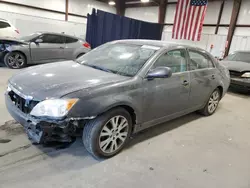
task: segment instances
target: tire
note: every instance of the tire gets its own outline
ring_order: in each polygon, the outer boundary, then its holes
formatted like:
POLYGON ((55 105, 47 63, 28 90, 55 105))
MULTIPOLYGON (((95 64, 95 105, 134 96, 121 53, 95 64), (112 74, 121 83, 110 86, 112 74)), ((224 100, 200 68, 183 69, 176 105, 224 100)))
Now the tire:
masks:
POLYGON ((77 59, 86 53, 82 53, 78 55, 76 59, 77 59))
POLYGON ((216 110, 218 106, 219 102, 221 98, 221 93, 219 89, 217 87, 212 93, 209 98, 204 108, 199 111, 202 114, 206 116, 209 116, 213 114, 216 110))
POLYGON ((4 62, 7 67, 13 69, 18 69, 23 68, 27 66, 27 62, 26 58, 22 53, 18 52, 11 52, 7 53, 4 57, 4 62))
POLYGON ((91 120, 84 126, 82 139, 85 147, 88 152, 96 158, 108 158, 113 156, 119 153, 123 149, 130 137, 132 129, 132 120, 130 114, 125 109, 121 108, 115 108, 115 109, 108 111, 92 120, 91 120), (117 121, 118 125, 117 127, 112 124, 112 120, 117 121), (122 124, 123 120, 125 122, 122 124), (115 128, 116 127, 116 131, 115 128))

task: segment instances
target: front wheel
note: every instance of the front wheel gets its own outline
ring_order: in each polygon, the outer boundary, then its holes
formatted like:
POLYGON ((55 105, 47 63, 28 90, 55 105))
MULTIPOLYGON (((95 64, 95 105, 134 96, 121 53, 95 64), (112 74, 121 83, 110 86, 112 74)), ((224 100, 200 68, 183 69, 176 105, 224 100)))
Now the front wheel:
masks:
POLYGON ((205 107, 199 111, 203 114, 203 115, 208 116, 212 115, 216 110, 218 106, 219 102, 221 98, 221 93, 219 89, 217 89, 219 88, 215 89, 209 98, 209 99, 205 107))
POLYGON ((18 52, 10 52, 6 54, 4 58, 4 62, 7 67, 13 69, 18 69, 26 67, 27 63, 26 58, 22 53, 18 52))
POLYGON ((82 137, 84 145, 88 152, 92 154, 95 158, 106 158, 114 156, 122 150, 127 142, 130 136, 132 128, 132 120, 130 115, 125 109, 121 108, 117 108, 103 114, 99 116, 93 120, 89 121, 84 127, 83 133, 83 137, 82 137))

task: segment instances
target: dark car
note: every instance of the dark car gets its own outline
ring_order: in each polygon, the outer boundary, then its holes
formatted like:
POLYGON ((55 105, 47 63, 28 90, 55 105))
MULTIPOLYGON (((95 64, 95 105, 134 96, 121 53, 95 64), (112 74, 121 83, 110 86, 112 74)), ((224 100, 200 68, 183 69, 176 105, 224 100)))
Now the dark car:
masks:
POLYGON ((79 133, 82 135, 83 142, 87 150, 96 157, 110 157, 118 153, 124 146, 131 134, 155 125, 184 115, 198 110, 205 115, 210 115, 214 113, 220 100, 225 94, 228 88, 230 79, 228 70, 222 66, 208 53, 201 49, 173 44, 168 44, 158 41, 136 40, 127 40, 108 43, 97 48, 75 61, 70 61, 28 68, 17 74, 9 80, 8 89, 5 95, 7 108, 11 115, 25 127, 28 135, 34 142, 41 143, 52 141, 68 142, 79 133))
POLYGON ((64 34, 44 32, 39 32, 23 37, 18 40, 14 41, 10 43, 6 41, 2 43, 6 45, 4 51, 2 49, 2 54, 5 54, 3 59, 6 66, 10 68, 16 69, 23 68, 29 64, 37 64, 48 63, 66 60, 73 60, 90 51, 90 45, 83 39, 68 35, 64 34))
POLYGON ((230 54, 222 61, 220 62, 229 69, 231 78, 231 82, 230 87, 234 88, 240 90, 238 91, 249 92, 250 90, 250 51, 237 51, 230 54))

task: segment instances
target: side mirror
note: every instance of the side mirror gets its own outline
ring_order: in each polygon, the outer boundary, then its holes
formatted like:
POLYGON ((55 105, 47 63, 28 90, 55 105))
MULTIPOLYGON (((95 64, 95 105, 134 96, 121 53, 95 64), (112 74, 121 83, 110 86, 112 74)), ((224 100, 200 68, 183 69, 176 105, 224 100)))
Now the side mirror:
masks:
POLYGON ((41 39, 37 39, 36 38, 35 43, 42 43, 44 41, 41 39))
POLYGON ((149 72, 147 76, 148 79, 161 78, 168 78, 172 76, 172 72, 171 68, 167 67, 158 67, 154 69, 149 72))

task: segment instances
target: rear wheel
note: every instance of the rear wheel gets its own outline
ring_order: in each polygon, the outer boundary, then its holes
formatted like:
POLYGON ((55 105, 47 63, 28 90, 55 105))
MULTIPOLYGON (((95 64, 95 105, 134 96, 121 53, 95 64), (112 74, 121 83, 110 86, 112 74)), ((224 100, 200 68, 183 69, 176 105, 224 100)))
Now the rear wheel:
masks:
POLYGON ((81 53, 83 54, 79 54, 76 59, 77 59, 86 53, 81 53))
POLYGON ((205 107, 199 111, 203 114, 203 115, 208 116, 213 114, 216 110, 218 106, 219 102, 221 98, 221 93, 219 89, 218 88, 214 90, 209 99, 205 107))
POLYGON ((7 67, 13 69, 18 69, 26 67, 27 63, 26 58, 22 53, 18 52, 9 52, 11 53, 7 53, 4 58, 4 62, 7 67))
POLYGON ((132 120, 129 113, 125 109, 121 108, 117 108, 103 114, 99 116, 95 119, 88 122, 85 126, 83 132, 83 137, 82 137, 84 145, 89 153, 91 153, 94 157, 99 158, 106 158, 114 156, 122 150, 127 142, 130 136, 132 128, 132 120))

